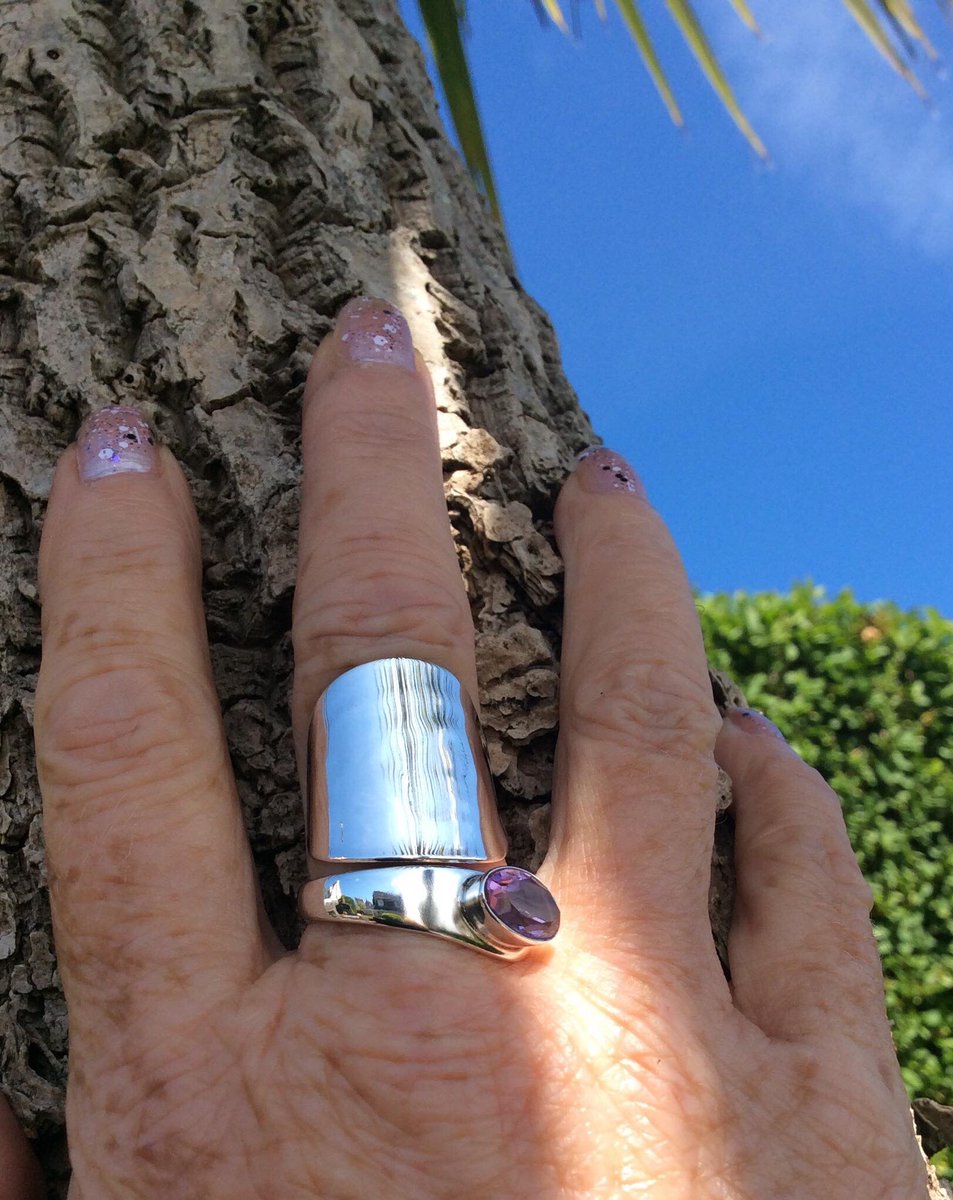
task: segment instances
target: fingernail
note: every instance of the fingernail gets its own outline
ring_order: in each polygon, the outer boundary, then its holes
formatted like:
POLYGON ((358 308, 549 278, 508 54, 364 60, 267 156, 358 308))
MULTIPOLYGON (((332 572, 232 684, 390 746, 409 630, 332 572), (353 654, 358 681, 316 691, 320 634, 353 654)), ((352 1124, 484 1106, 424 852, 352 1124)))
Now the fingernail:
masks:
POLYGON ((738 707, 731 709, 726 715, 726 719, 730 720, 739 728, 749 733, 773 736, 781 741, 787 746, 787 741, 777 726, 762 713, 755 709, 738 707))
POLYGON ((338 316, 335 328, 335 335, 349 358, 356 363, 388 363, 416 371, 412 336, 406 320, 398 308, 384 300, 362 296, 349 301, 338 316))
POLYGON ((574 472, 584 490, 595 493, 621 491, 637 495, 643 499, 647 498, 646 490, 640 478, 631 466, 621 455, 604 447, 597 446, 586 449, 577 456, 577 464, 574 472))
POLYGON ((135 408, 127 406, 109 406, 90 415, 82 425, 77 436, 78 462, 81 478, 87 481, 121 473, 146 473, 155 470, 157 461, 154 433, 150 425, 135 408))

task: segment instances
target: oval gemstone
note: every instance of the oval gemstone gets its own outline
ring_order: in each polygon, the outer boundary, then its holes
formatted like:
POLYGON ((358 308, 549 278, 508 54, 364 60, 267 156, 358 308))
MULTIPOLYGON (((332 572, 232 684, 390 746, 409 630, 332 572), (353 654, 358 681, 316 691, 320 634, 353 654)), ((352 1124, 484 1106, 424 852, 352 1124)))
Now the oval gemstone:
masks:
POLYGON ((520 868, 505 866, 491 870, 484 878, 484 896, 487 908, 500 922, 519 935, 537 941, 546 941, 554 937, 560 925, 560 912, 555 900, 547 888, 530 872, 520 868))

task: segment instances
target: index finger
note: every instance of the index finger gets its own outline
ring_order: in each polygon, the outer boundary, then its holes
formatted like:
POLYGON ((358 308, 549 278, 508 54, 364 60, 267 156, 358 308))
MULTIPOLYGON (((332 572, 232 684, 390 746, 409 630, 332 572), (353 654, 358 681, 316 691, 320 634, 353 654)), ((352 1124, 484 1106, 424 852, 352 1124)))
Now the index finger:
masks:
POLYGON ((170 452, 152 444, 152 430, 135 409, 112 407, 92 416, 58 464, 39 551, 44 653, 36 695, 35 736, 56 947, 71 1016, 71 1034, 82 1030, 86 1013, 108 1006, 122 1022, 133 1020, 129 982, 136 982, 135 996, 152 1001, 151 1023, 167 1011, 160 998, 204 996, 250 978, 263 963, 255 879, 212 678, 202 604, 198 524, 186 481, 170 452))

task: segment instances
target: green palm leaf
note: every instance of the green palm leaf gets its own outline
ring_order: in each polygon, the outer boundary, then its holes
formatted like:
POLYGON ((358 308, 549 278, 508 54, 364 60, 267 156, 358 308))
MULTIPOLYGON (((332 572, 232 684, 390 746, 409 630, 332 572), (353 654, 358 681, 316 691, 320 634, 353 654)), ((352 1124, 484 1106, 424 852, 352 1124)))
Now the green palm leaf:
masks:
POLYGON ((464 5, 453 0, 418 0, 419 8, 427 30, 428 38, 458 139, 472 179, 484 190, 492 211, 503 228, 503 221, 462 38, 461 28, 465 15, 464 5))
POLYGON ((938 59, 937 52, 917 20, 909 0, 879 0, 881 6, 907 36, 921 44, 932 59, 938 59))
POLYGON ((563 32, 568 34, 569 29, 561 10, 558 0, 540 0, 547 13, 554 22, 563 32))
POLYGON ((900 57, 880 20, 869 4, 868 0, 843 0, 851 14, 876 47, 887 60, 907 81, 920 96, 924 95, 922 86, 900 57))
POLYGON ((757 34, 761 32, 754 16, 745 0, 729 0, 742 20, 752 32, 757 34))
POLYGON ((685 39, 701 65, 703 71, 725 107, 756 152, 763 158, 769 157, 766 148, 741 110, 717 60, 705 33, 689 0, 666 0, 666 4, 685 39))
MULTIPOLYGON (((494 215, 503 225, 497 194, 472 85, 461 31, 466 18, 466 0, 417 0, 459 142, 472 177, 486 195, 494 215)), ((876 0, 876 9, 869 0, 841 0, 858 24, 887 62, 923 97, 923 87, 902 56, 918 45, 934 60, 938 56, 915 14, 914 0, 876 0), (893 37, 903 45, 899 50, 884 22, 893 26, 893 37)), ((767 158, 766 148, 741 109, 715 55, 690 0, 664 0, 668 9, 720 100, 757 154, 767 158)), ((665 74, 644 21, 637 0, 613 0, 674 123, 683 125, 683 116, 665 74)), ((542 20, 547 16, 565 33, 570 33, 559 0, 531 0, 542 20)), ((748 0, 728 0, 743 22, 755 33, 761 32, 748 0)), ((953 0, 936 0, 946 15, 953 23, 953 0)), ((599 16, 606 20, 606 0, 592 0, 599 16)))
POLYGON ((614 0, 637 46, 643 60, 657 89, 662 97, 675 124, 681 126, 684 119, 666 78, 643 20, 633 0, 614 0))

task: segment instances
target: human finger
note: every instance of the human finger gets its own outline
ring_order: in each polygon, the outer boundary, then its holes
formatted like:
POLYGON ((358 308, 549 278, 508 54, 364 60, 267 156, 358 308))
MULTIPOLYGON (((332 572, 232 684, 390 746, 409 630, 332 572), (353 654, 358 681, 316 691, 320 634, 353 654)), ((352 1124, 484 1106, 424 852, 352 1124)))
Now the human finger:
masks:
POLYGON ((587 896, 592 906, 588 923, 669 946, 675 930, 691 940, 708 939, 707 903, 717 778, 712 748, 721 722, 713 701, 702 637, 689 582, 673 540, 632 468, 616 454, 600 447, 583 455, 560 493, 555 510, 555 529, 566 572, 560 696, 560 729, 554 799, 553 866, 560 874, 561 893, 587 896))
POLYGON ((0 1200, 40 1200, 44 1193, 44 1186, 39 1164, 17 1119, 5 1097, 0 1093, 0 1200))
POLYGON ((308 724, 319 695, 338 675, 355 666, 379 658, 404 656, 432 662, 456 674, 476 703, 477 691, 472 619, 453 543, 443 487, 435 402, 426 366, 415 355, 408 323, 393 305, 371 298, 357 298, 344 307, 333 331, 319 347, 307 379, 303 413, 302 448, 303 467, 298 568, 293 624, 295 671, 293 708, 296 740, 303 772, 308 724))
POLYGON ((729 939, 729 956, 735 1004, 770 1036, 792 1039, 847 1026, 873 1033, 893 1058, 886 1025, 881 965, 869 918, 873 899, 850 844, 837 795, 819 773, 800 758, 769 720, 756 711, 741 709, 728 713, 716 743, 715 758, 732 779, 737 887, 729 939))
POLYGON ((201 597, 200 538, 188 486, 171 453, 155 445, 152 429, 135 409, 115 407, 93 414, 58 464, 43 532, 39 569, 43 627, 43 656, 36 697, 35 734, 56 945, 74 1031, 80 1028, 86 1007, 123 999, 113 1012, 122 1021, 150 1002, 154 1021, 164 998, 212 997, 262 966, 257 889, 211 674, 201 597))

